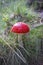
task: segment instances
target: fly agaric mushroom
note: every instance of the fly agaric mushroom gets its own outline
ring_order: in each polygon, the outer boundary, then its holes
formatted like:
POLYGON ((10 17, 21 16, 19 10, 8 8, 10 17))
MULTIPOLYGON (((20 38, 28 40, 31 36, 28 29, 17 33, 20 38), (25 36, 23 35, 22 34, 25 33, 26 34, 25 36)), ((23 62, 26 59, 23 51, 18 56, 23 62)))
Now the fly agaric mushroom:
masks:
POLYGON ((11 32, 18 34, 18 40, 19 44, 23 46, 22 37, 22 35, 28 33, 30 30, 29 26, 25 23, 21 22, 18 22, 14 24, 11 29, 11 32))

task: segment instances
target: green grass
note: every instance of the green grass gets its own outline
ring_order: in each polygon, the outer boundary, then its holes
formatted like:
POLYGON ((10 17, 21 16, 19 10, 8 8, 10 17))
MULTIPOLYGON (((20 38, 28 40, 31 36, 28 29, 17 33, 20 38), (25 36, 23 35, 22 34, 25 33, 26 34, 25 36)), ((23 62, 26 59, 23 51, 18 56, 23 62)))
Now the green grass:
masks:
MULTIPOLYGON (((34 13, 32 9, 26 7, 26 2, 23 0, 19 0, 14 2, 12 1, 9 6, 2 7, 0 11, 0 35, 2 33, 3 35, 3 31, 6 29, 7 25, 6 27, 6 23, 7 22, 3 21, 3 15, 7 15, 9 16, 10 14, 14 12, 15 13, 19 14, 19 13, 24 16, 26 16, 23 14, 27 13, 27 14, 26 18, 27 16, 30 20, 35 19, 33 18, 39 16, 35 13, 34 13)), ((31 30, 28 36, 28 40, 27 41, 25 35, 23 41, 25 44, 25 46, 27 50, 31 53, 31 56, 33 53, 33 57, 36 51, 35 48, 36 43, 38 43, 38 40, 37 42, 35 41, 41 38, 43 38, 43 26, 41 26, 36 28, 35 28, 31 30)), ((1 39, 0 37, 0 42, 2 45, 5 44, 6 46, 6 41, 7 43, 12 45, 13 44, 14 46, 14 41, 17 39, 14 37, 18 36, 12 33, 9 33, 7 37, 7 39, 3 40, 3 36, 1 39), (13 42, 12 43, 12 41, 13 41, 13 42), (4 42, 4 41, 5 41, 5 42, 4 42)), ((15 23, 19 20, 16 19, 10 22, 15 23)), ((5 17, 6 17, 7 16, 5 16, 5 17)), ((28 22, 29 24, 29 21, 28 22)))
POLYGON ((43 37, 43 25, 41 26, 40 26, 30 31, 30 37, 35 37, 35 36, 39 38, 43 37))
MULTIPOLYGON (((19 0, 14 2, 12 1, 9 6, 3 7, 1 8, 0 15, 0 30, 1 32, 0 33, 4 31, 6 27, 6 23, 7 22, 3 21, 2 17, 3 19, 3 15, 5 15, 5 18, 7 14, 8 16, 12 13, 14 12, 15 13, 19 14, 19 13, 23 15, 24 17, 25 15, 23 14, 27 13, 27 16, 25 17, 27 17, 31 20, 35 17, 33 16, 37 17, 37 14, 32 11, 32 9, 27 8, 26 5, 26 1, 22 0, 19 0)), ((30 31, 30 33, 29 37, 33 40, 35 39, 33 38, 39 38, 43 37, 43 26, 41 26, 39 27, 34 29, 30 31)), ((12 23, 16 23, 17 22, 17 18, 16 20, 12 21, 12 23)), ((28 22, 29 22, 29 21, 28 20, 28 22)))

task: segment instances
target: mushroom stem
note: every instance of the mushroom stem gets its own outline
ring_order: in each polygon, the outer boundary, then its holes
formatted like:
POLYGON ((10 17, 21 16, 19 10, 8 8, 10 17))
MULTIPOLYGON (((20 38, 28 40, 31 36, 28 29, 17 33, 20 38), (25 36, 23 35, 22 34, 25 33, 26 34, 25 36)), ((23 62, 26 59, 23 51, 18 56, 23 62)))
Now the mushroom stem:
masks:
POLYGON ((23 34, 18 34, 18 41, 20 46, 23 46, 22 35, 23 34))

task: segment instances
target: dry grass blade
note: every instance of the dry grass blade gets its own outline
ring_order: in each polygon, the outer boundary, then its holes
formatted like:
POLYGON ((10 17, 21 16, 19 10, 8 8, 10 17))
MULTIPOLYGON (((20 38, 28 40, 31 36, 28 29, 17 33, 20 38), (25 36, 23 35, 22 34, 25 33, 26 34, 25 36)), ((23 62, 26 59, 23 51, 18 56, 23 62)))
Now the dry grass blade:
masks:
POLYGON ((3 37, 0 36, 1 39, 2 37, 2 39, 5 43, 16 55, 25 63, 26 63, 26 60, 23 59, 12 47, 5 41, 3 37))
POLYGON ((23 56, 21 52, 18 48, 16 48, 21 57, 26 61, 26 60, 23 56))

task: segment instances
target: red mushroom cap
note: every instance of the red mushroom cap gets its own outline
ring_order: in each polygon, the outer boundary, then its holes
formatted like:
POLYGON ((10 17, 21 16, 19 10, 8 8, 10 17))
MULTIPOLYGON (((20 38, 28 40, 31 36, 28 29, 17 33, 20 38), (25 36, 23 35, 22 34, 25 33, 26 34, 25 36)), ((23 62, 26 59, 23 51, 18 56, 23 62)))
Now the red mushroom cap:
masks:
POLYGON ((11 32, 18 33, 26 33, 30 31, 30 30, 29 26, 25 23, 21 22, 17 22, 19 23, 14 24, 12 28, 11 27, 11 32))

